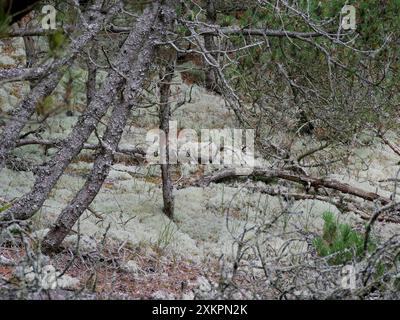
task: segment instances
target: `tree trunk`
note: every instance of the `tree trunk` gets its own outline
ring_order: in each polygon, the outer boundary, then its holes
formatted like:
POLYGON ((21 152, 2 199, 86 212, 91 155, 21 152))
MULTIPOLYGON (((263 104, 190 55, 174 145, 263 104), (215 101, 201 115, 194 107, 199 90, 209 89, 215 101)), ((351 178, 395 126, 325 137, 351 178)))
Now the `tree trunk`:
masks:
POLYGON ((96 67, 95 63, 98 57, 98 49, 97 49, 95 44, 93 44, 90 50, 90 59, 89 56, 87 61, 88 71, 88 77, 86 85, 86 93, 87 103, 86 103, 88 106, 93 99, 95 95, 96 91, 97 65, 96 67))
POLYGON ((124 93, 123 102, 116 105, 111 116, 107 129, 101 142, 102 148, 97 156, 92 170, 84 186, 59 216, 55 225, 45 237, 42 248, 45 252, 49 252, 57 250, 62 242, 79 218, 92 202, 98 193, 111 168, 115 154, 130 112, 131 107, 138 103, 139 95, 147 72, 153 60, 157 40, 161 39, 160 35, 164 35, 163 25, 158 21, 154 23, 154 18, 157 17, 158 10, 154 10, 151 17, 147 15, 145 20, 149 27, 156 23, 160 24, 161 34, 153 34, 145 38, 147 41, 142 47, 135 63, 131 68, 129 75, 129 81, 124 93))
MULTIPOLYGON (((217 91, 217 85, 215 72, 213 68, 204 61, 206 67, 205 78, 206 83, 205 84, 207 89, 213 91, 217 91)), ((215 24, 217 18, 215 6, 215 0, 207 0, 206 15, 207 19, 207 23, 211 24, 215 24)), ((217 59, 217 54, 213 52, 216 47, 214 41, 214 36, 207 33, 204 37, 204 42, 206 50, 210 52, 215 59, 217 59)))
MULTIPOLYGON (((73 158, 77 156, 100 120, 104 116, 117 93, 125 81, 126 75, 130 74, 131 66, 134 60, 143 49, 143 46, 152 35, 155 21, 159 12, 159 6, 155 5, 152 9, 146 10, 136 23, 121 49, 118 58, 106 80, 104 85, 82 115, 80 116, 71 133, 64 141, 60 149, 53 158, 36 171, 37 177, 32 190, 14 202, 12 207, 0 214, 0 221, 13 219, 22 220, 28 219, 34 215, 36 211, 40 209, 49 194, 73 158)), ((135 75, 134 81, 141 83, 145 75, 143 72, 144 65, 134 69, 135 75)))
POLYGON ((92 202, 100 190, 105 180, 108 175, 114 159, 114 155, 117 151, 118 144, 120 140, 129 115, 131 104, 128 100, 121 103, 116 103, 106 130, 101 142, 100 150, 97 155, 93 168, 83 188, 76 194, 74 198, 61 213, 52 229, 46 235, 42 244, 42 251, 48 253, 57 250, 62 242, 80 217, 92 202))
POLYGON ((96 22, 92 24, 93 27, 87 30, 71 44, 71 49, 69 54, 53 63, 53 67, 48 70, 48 74, 40 81, 35 86, 29 94, 16 108, 12 115, 11 119, 4 128, 0 136, 0 170, 4 168, 6 158, 10 151, 12 151, 15 147, 20 134, 25 125, 35 111, 36 105, 53 92, 64 73, 63 66, 67 66, 71 65, 72 61, 85 45, 99 32, 100 32, 105 23, 109 21, 121 8, 121 3, 111 8, 106 16, 104 16, 99 13, 97 17, 96 22))
POLYGON ((161 167, 162 175, 162 182, 163 200, 164 206, 163 210, 166 215, 167 216, 172 219, 174 214, 174 207, 173 184, 170 169, 170 159, 169 154, 170 150, 169 139, 169 123, 171 115, 171 105, 169 100, 171 92, 171 82, 174 75, 177 56, 175 50, 172 49, 165 68, 160 74, 161 83, 160 88, 160 113, 159 111, 160 128, 165 134, 166 139, 165 142, 165 147, 161 154, 163 154, 161 167))

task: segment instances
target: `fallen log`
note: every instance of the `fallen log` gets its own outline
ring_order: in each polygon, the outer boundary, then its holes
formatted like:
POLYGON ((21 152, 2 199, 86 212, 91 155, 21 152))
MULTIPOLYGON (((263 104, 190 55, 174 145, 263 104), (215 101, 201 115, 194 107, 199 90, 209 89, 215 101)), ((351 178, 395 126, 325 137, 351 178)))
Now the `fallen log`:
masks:
POLYGON ((210 175, 202 177, 193 184, 197 186, 207 186, 211 183, 216 183, 235 178, 246 177, 255 180, 269 180, 275 178, 286 180, 301 184, 307 187, 314 187, 315 189, 324 188, 335 190, 345 194, 347 194, 361 198, 368 201, 374 201, 378 202, 382 205, 386 205, 392 202, 389 198, 385 197, 374 192, 367 191, 357 187, 329 178, 316 178, 304 175, 293 173, 289 171, 277 169, 271 169, 255 168, 249 173, 242 173, 238 170, 233 168, 234 169, 224 169, 210 175))
MULTIPOLYGON (((246 178, 254 180, 269 181, 276 178, 301 184, 309 188, 313 187, 317 190, 315 194, 286 193, 282 193, 272 189, 258 188, 253 189, 254 191, 271 195, 272 196, 281 196, 295 200, 317 200, 327 202, 333 204, 341 210, 353 212, 358 215, 364 220, 370 221, 371 215, 360 208, 360 204, 348 198, 344 202, 343 199, 336 200, 331 197, 318 194, 318 188, 324 188, 334 190, 342 193, 360 198, 364 200, 377 203, 388 208, 394 201, 377 193, 367 191, 357 187, 329 178, 316 178, 279 169, 270 169, 256 168, 250 173, 245 171, 241 172, 236 169, 224 169, 216 172, 210 175, 204 176, 193 183, 192 185, 203 187, 208 186, 212 183, 218 183, 229 180, 239 178, 246 178)), ((386 214, 375 217, 380 221, 395 223, 400 223, 400 218, 386 214)), ((372 209, 367 211, 373 211, 373 207, 372 209)))

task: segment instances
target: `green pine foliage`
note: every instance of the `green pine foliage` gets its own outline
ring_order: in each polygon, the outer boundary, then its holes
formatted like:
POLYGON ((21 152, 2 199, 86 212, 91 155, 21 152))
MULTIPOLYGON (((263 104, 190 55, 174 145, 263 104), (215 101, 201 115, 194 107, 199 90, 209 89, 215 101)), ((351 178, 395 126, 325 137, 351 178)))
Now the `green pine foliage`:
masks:
MULTIPOLYGON (((319 256, 328 257, 328 262, 333 265, 345 264, 348 262, 361 257, 363 253, 364 237, 361 233, 355 231, 347 224, 339 223, 334 214, 330 212, 326 212, 323 214, 324 226, 322 235, 316 238, 313 243, 319 256)), ((370 241, 368 248, 371 252, 376 246, 374 242, 370 241)))

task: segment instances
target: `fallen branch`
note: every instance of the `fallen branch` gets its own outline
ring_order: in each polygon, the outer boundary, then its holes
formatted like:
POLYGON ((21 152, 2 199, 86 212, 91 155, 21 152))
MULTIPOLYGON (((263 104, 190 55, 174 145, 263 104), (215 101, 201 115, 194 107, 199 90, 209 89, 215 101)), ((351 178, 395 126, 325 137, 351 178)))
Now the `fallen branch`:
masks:
MULTIPOLYGON (((298 193, 287 192, 270 188, 253 187, 251 188, 246 188, 252 191, 273 196, 280 196, 287 200, 316 200, 328 203, 333 205, 341 211, 346 212, 352 212, 356 214, 361 218, 366 221, 370 221, 371 215, 366 212, 365 208, 362 209, 360 208, 361 204, 354 200, 348 197, 346 198, 342 197, 338 198, 318 194, 298 193)), ((394 223, 400 223, 400 219, 389 216, 380 215, 376 220, 394 223)))
POLYGON ((391 203, 390 199, 373 192, 370 192, 348 184, 340 182, 336 180, 327 178, 315 178, 308 176, 299 174, 295 174, 291 172, 277 169, 276 170, 270 169, 255 168, 251 173, 241 173, 240 170, 232 169, 221 170, 211 175, 202 178, 195 182, 195 185, 200 186, 207 186, 211 183, 216 183, 233 178, 246 177, 255 180, 269 180, 273 178, 278 178, 302 184, 308 187, 333 189, 343 193, 358 197, 368 201, 376 201, 384 205, 391 203))
MULTIPOLYGON (((40 145, 44 146, 48 148, 61 148, 63 140, 50 140, 33 138, 20 139, 17 143, 15 147, 20 147, 28 145, 40 145)), ((134 148, 124 148, 118 147, 116 152, 119 153, 131 156, 140 156, 145 157, 146 153, 144 149, 136 147, 134 148)), ((91 150, 98 150, 101 146, 97 144, 91 144, 85 143, 82 149, 91 150)))

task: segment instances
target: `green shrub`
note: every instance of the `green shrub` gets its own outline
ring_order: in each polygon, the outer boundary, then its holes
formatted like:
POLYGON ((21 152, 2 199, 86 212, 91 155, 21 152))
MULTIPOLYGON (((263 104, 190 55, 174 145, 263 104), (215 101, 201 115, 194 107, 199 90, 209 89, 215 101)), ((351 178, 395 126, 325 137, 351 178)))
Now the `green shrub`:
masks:
MULTIPOLYGON (((355 258, 361 257, 363 253, 364 236, 360 233, 354 230, 347 224, 342 224, 338 222, 333 213, 329 212, 325 212, 323 215, 324 224, 322 236, 317 237, 313 242, 318 254, 323 257, 330 256, 327 261, 331 264, 336 265, 345 264, 355 258)), ((371 240, 368 246, 369 251, 373 250, 376 246, 371 240)))

